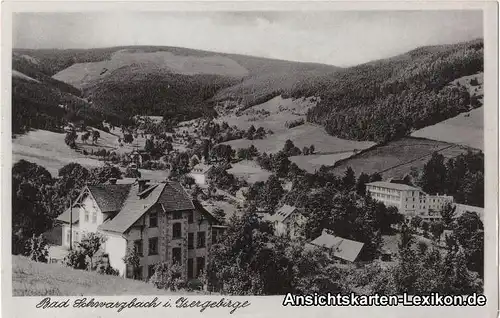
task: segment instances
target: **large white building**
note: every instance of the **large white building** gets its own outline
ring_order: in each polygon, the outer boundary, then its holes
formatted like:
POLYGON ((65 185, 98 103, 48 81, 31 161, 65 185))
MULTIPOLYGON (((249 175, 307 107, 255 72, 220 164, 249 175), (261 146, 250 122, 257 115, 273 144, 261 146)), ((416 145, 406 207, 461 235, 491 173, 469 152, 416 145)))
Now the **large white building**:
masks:
POLYGON ((440 212, 447 202, 453 203, 453 197, 445 195, 428 195, 420 189, 416 187, 398 183, 378 181, 366 184, 366 189, 372 198, 382 202, 387 206, 394 206, 398 208, 399 212, 405 216, 410 218, 417 215, 424 219, 431 220, 441 218, 440 212))

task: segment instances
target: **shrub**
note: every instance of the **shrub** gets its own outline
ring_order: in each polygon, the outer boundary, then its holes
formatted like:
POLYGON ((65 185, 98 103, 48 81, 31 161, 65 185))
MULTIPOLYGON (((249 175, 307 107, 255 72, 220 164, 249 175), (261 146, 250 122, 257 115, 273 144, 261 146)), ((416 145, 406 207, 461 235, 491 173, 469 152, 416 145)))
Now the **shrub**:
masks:
POLYGON ((178 290, 184 287, 185 283, 182 276, 183 271, 183 267, 178 264, 174 264, 170 266, 168 263, 162 262, 164 263, 158 263, 155 267, 154 273, 149 282, 159 289, 164 289, 172 291, 178 290))
POLYGON ((76 269, 87 269, 88 264, 87 263, 86 257, 83 252, 79 249, 73 249, 75 250, 70 250, 69 252, 64 259, 63 262, 66 266, 76 269))
POLYGON ((42 235, 38 236, 33 235, 26 243, 25 248, 25 255, 29 257, 32 260, 38 262, 47 262, 48 254, 48 249, 46 240, 44 239, 42 235))

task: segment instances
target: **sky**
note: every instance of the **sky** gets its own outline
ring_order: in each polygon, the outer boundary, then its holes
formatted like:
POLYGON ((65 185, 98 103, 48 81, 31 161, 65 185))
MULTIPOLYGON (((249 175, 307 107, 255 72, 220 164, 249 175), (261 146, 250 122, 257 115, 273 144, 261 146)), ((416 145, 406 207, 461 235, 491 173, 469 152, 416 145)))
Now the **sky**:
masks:
POLYGON ((127 45, 157 45, 182 47, 227 53, 233 53, 296 61, 322 63, 345 67, 400 54, 421 46, 456 43, 483 37, 482 11, 338 11, 308 12, 291 11, 243 12, 145 12, 102 13, 87 12, 77 13, 19 13, 14 16, 13 48, 56 48, 60 49, 108 47, 127 45))

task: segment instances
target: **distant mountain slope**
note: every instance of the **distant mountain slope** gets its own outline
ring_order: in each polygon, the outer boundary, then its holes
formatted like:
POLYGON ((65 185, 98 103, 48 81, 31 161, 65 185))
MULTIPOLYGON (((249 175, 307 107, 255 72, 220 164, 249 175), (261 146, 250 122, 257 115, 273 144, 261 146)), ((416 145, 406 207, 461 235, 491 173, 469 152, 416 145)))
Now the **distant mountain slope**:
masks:
POLYGON ((407 135, 414 130, 440 122, 479 105, 475 104, 471 105, 469 91, 462 86, 448 85, 455 79, 483 71, 483 40, 476 40, 465 43, 420 48, 396 57, 364 64, 337 72, 336 76, 326 79, 316 88, 305 87, 292 93, 295 97, 311 95, 319 96, 321 100, 316 107, 309 111, 308 120, 323 125, 329 133, 342 138, 383 142, 407 135))
POLYGON ((161 47, 139 46, 81 50, 15 50, 18 54, 30 57, 38 61, 45 74, 52 76, 56 79, 82 89, 84 96, 92 100, 94 107, 112 112, 122 116, 145 115, 165 115, 172 117, 181 112, 179 119, 183 120, 197 117, 203 114, 215 114, 213 108, 218 101, 232 99, 247 107, 267 100, 293 88, 295 82, 304 81, 311 77, 329 74, 339 69, 333 66, 309 63, 302 63, 231 54, 219 53, 172 47, 161 47))
POLYGON ((81 92, 72 86, 54 79, 44 73, 40 67, 40 63, 36 59, 24 56, 14 54, 13 59, 12 94, 12 133, 22 133, 31 128, 44 129, 55 131, 60 130, 66 120, 70 120, 74 121, 85 120, 88 125, 93 125, 100 126, 104 118, 110 119, 115 117, 107 112, 102 112, 94 109, 86 100, 81 97, 81 92))
MULTIPOLYGON (((458 44, 419 48, 395 57, 344 69, 327 65, 292 62, 240 55, 219 53, 171 47, 121 47, 83 50, 14 50, 16 54, 35 65, 38 72, 53 78, 59 90, 66 91, 71 88, 60 87, 58 79, 81 88, 82 97, 91 101, 91 108, 99 112, 113 114, 123 120, 136 115, 152 115, 187 120, 204 115, 216 115, 215 108, 236 107, 240 110, 261 104, 279 95, 285 98, 318 97, 319 103, 308 111, 308 120, 324 127, 329 134, 346 139, 385 142, 411 134, 415 130, 435 124, 479 106, 471 101, 471 96, 464 86, 450 85, 455 79, 483 71, 483 40, 477 40, 458 44)), ((27 72, 17 69, 22 73, 35 79, 40 79, 27 72)))

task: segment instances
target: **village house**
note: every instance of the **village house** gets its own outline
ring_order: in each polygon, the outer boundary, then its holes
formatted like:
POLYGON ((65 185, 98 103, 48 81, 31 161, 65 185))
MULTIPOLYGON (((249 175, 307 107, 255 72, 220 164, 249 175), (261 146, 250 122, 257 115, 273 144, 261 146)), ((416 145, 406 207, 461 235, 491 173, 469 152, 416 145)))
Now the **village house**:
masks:
POLYGON ((131 161, 140 167, 143 163, 143 162, 147 161, 151 159, 151 156, 149 152, 142 150, 134 150, 134 151, 130 153, 129 157, 131 161))
POLYGON ((322 248, 331 252, 332 252, 334 257, 347 262, 355 262, 359 259, 363 252, 364 243, 351 240, 340 237, 335 236, 331 234, 325 229, 323 229, 322 234, 311 242, 306 244, 305 247, 307 250, 311 250, 319 248, 322 248))
POLYGON ((394 206, 398 208, 399 213, 403 214, 406 218, 411 218, 417 215, 423 219, 430 221, 441 218, 440 212, 447 203, 453 203, 453 197, 445 195, 428 195, 419 188, 405 184, 390 182, 377 181, 366 184, 366 190, 372 198, 383 203, 387 206, 394 206))
POLYGON ((203 163, 199 163, 193 167, 189 175, 194 179, 196 184, 203 186, 207 185, 208 183, 208 174, 213 167, 214 166, 203 163))
POLYGON ((306 220, 299 209, 295 207, 288 205, 284 205, 272 215, 266 214, 262 219, 272 223, 274 227, 275 235, 280 236, 285 236, 291 238, 296 238, 301 236, 300 231, 302 227, 306 220))
POLYGON ((102 251, 109 255, 110 265, 119 271, 121 276, 134 277, 133 269, 122 261, 128 249, 136 248, 140 255, 140 267, 135 276, 141 279, 150 277, 153 273, 155 264, 162 262, 181 264, 185 269, 183 274, 185 279, 196 278, 204 268, 208 260, 211 245, 221 234, 224 228, 219 226, 219 222, 198 203, 192 200, 181 185, 175 182, 151 183, 147 180, 138 180, 132 183, 118 183, 111 179, 109 184, 91 185, 84 187, 72 207, 60 215, 57 219, 63 224, 62 235, 62 245, 68 248, 80 240, 86 232, 100 232, 107 238, 102 251))

